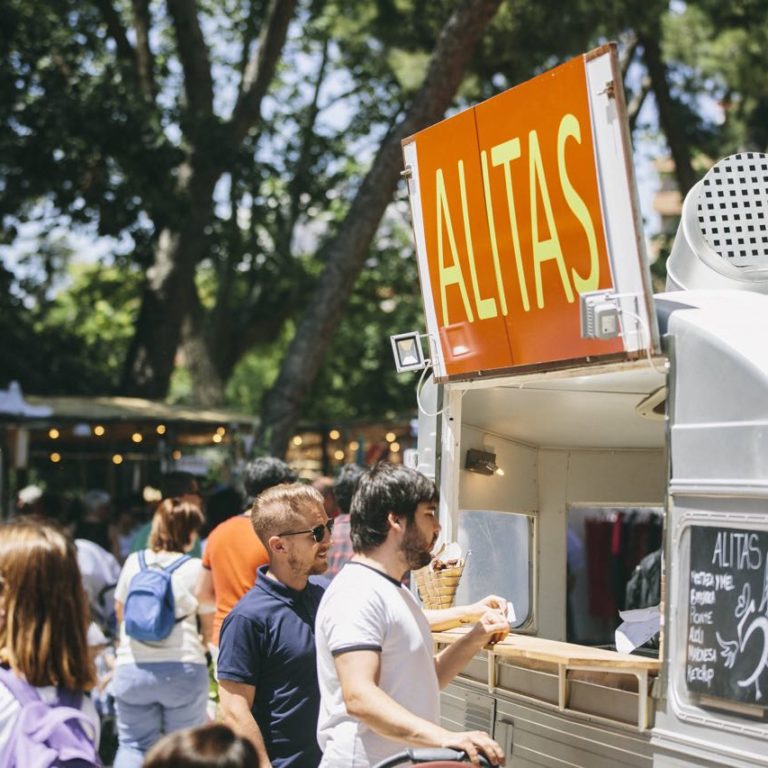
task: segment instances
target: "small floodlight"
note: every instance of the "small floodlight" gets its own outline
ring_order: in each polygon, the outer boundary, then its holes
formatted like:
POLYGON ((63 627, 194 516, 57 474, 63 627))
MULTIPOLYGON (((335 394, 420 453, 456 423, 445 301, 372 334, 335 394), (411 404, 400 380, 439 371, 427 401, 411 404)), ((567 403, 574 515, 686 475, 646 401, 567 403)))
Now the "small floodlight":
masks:
POLYGON ((504 476, 504 470, 496 464, 496 454, 490 452, 474 449, 468 449, 465 461, 465 469, 477 473, 487 475, 495 475, 504 476))
POLYGON ((390 338, 392 345, 397 372, 414 371, 423 369, 430 363, 424 357, 421 341, 421 335, 416 331, 393 335, 390 338))

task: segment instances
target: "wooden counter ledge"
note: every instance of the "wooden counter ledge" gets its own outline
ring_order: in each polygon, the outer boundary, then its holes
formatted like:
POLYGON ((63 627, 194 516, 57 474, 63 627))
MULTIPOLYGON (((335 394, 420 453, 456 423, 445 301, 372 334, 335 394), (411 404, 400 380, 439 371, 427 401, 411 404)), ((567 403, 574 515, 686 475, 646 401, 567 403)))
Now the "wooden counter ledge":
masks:
MULTIPOLYGON (((527 695, 524 691, 505 688, 503 681, 507 665, 547 674, 554 685, 552 702, 561 711, 574 711, 571 702, 571 683, 586 683, 625 692, 637 696, 635 725, 640 731, 649 728, 653 708, 649 693, 649 682, 660 672, 661 664, 659 659, 620 653, 610 650, 513 633, 497 644, 485 647, 483 651, 487 656, 487 686, 490 693, 507 693, 527 695)), ((467 626, 433 633, 433 638, 436 648, 450 645, 471 630, 467 626)), ((475 675, 482 674, 482 659, 475 657, 475 675)))
MULTIPOLYGON (((573 668, 584 666, 593 667, 604 667, 614 669, 645 670, 651 673, 659 672, 661 662, 657 659, 620 653, 605 649, 511 633, 501 642, 493 646, 486 646, 485 650, 489 651, 500 657, 531 660, 559 665, 563 664, 573 668)), ((469 631, 467 627, 434 633, 433 638, 436 643, 447 645, 453 643, 469 631)))

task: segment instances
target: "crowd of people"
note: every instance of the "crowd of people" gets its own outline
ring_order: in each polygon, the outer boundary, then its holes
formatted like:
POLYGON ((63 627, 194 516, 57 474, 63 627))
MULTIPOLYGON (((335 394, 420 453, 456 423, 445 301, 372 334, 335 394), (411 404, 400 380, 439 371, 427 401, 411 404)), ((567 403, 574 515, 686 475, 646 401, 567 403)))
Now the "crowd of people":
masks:
POLYGON ((24 765, 31 749, 46 750, 49 757, 62 749, 81 766, 113 762, 116 768, 220 765, 289 768, 369 767, 401 750, 403 745, 459 748, 475 763, 481 753, 494 765, 505 762, 500 747, 484 732, 453 733, 439 726, 438 691, 460 672, 478 649, 508 633, 504 599, 492 595, 472 605, 424 612, 404 582, 410 570, 426 565, 439 532, 436 485, 426 477, 401 465, 381 463, 369 470, 346 464, 336 478, 305 485, 288 465, 273 457, 250 461, 243 474, 243 494, 229 487, 203 497, 195 477, 179 472, 164 478, 159 501, 149 517, 137 510, 110 520, 110 497, 102 491, 90 491, 83 499, 83 515, 65 526, 43 495, 21 494, 18 517, 0 526, 0 766, 24 765), (431 628, 455 621, 473 623, 472 630, 433 659, 431 628), (105 737, 111 723, 116 723, 116 750, 105 737))

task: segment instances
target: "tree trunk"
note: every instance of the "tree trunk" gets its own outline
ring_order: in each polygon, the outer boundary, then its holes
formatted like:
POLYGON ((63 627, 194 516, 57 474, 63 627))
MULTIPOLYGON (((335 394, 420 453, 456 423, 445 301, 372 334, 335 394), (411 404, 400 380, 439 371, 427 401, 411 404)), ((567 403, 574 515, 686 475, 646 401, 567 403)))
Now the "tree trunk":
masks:
MULTIPOLYGON (((160 235, 153 265, 148 271, 134 334, 125 363, 120 391, 130 395, 160 399, 167 396, 183 325, 191 308, 195 308, 195 269, 206 250, 206 228, 213 216, 213 192, 217 181, 226 170, 242 141, 260 120, 262 101, 273 78, 296 6, 296 0, 271 0, 268 6, 259 45, 246 67, 233 115, 221 132, 213 112, 213 80, 209 55, 194 0, 167 0, 169 15, 172 20, 179 57, 184 74, 183 84, 186 97, 188 161, 180 170, 180 198, 185 204, 174 224, 166 226, 160 235)), ((116 38, 124 41, 125 57, 132 52, 108 0, 97 0, 105 9, 105 17, 116 38)), ((198 364, 214 372, 214 363, 200 336, 199 354, 207 357, 198 364)), ((219 397, 214 393, 206 393, 205 397, 219 397)))
POLYGON ((161 233, 155 251, 154 263, 148 271, 142 293, 141 305, 123 373, 120 392, 125 395, 155 399, 163 399, 167 396, 181 334, 182 323, 191 306, 192 297, 196 289, 194 284, 195 268, 205 251, 205 230, 212 213, 215 176, 207 173, 204 178, 193 176, 188 189, 189 203, 183 223, 178 227, 167 226, 161 233))
POLYGON ((685 134, 684 121, 671 94, 665 66, 662 59, 659 41, 659 34, 651 32, 640 36, 640 42, 644 50, 643 58, 651 80, 651 86, 655 96, 659 114, 659 121, 666 138, 675 167, 675 174, 678 186, 683 198, 697 180, 696 175, 691 163, 689 143, 685 134))
POLYGON ((336 235, 327 247, 328 261, 288 348, 276 382, 265 398, 257 446, 277 456, 283 456, 300 416, 303 405, 321 366, 327 348, 336 330, 383 214, 393 195, 402 165, 401 140, 438 120, 449 106, 460 83, 466 66, 479 40, 501 4, 501 0, 464 0, 450 17, 440 34, 425 80, 402 121, 383 142, 374 161, 336 235))
POLYGON ((757 99, 746 117, 746 132, 744 149, 747 151, 765 152, 768 148, 768 98, 764 95, 757 99))
POLYGON ((188 369, 192 382, 193 400, 196 405, 209 408, 220 406, 224 403, 226 383, 229 376, 223 376, 211 352, 205 331, 206 317, 196 291, 192 295, 191 306, 183 322, 181 348, 183 359, 182 364, 188 369))

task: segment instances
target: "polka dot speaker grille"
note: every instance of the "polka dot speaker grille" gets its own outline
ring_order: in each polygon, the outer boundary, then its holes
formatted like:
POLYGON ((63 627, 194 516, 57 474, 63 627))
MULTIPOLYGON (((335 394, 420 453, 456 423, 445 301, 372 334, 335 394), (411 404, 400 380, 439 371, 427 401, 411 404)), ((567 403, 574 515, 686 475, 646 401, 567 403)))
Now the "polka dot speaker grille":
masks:
POLYGON ((699 194, 697 216, 701 232, 708 245, 725 261, 737 267, 768 267, 768 154, 748 152, 730 156, 715 165, 704 178, 699 194))

